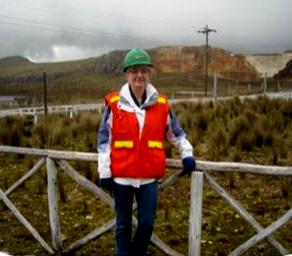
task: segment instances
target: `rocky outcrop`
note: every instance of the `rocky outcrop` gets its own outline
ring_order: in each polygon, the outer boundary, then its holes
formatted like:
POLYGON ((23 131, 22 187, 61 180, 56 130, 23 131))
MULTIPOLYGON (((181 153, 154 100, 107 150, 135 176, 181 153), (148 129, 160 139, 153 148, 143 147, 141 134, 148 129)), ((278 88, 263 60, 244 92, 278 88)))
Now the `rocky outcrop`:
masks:
POLYGON ((111 53, 105 54, 98 58, 97 59, 94 69, 95 72, 100 73, 122 73, 123 68, 122 67, 124 57, 126 53, 125 51, 112 51, 111 53))
MULTIPOLYGON (((157 71, 163 73, 193 73, 197 75, 203 75, 205 72, 205 47, 193 47, 180 46, 176 47, 163 47, 152 50, 153 60, 157 71)), ((222 77, 247 80, 245 79, 254 79, 258 77, 258 73, 250 63, 246 61, 244 56, 232 53, 219 48, 209 48, 209 55, 208 74, 211 75, 216 71, 218 75, 222 77)))
POLYGON ((292 51, 288 51, 283 53, 277 54, 258 54, 250 55, 246 56, 247 61, 256 68, 257 71, 263 76, 266 72, 268 77, 272 77, 277 73, 284 68, 288 61, 291 60, 292 56, 292 51))
MULTIPOLYGON (((191 73, 195 75, 204 75, 205 71, 205 47, 170 46, 168 47, 160 47, 147 50, 152 57, 155 68, 158 73, 191 73)), ((217 48, 209 48, 209 60, 208 71, 209 75, 213 75, 214 71, 216 71, 218 75, 222 77, 246 80, 254 79, 258 78, 259 75, 255 68, 247 61, 243 55, 236 54, 217 48)), ((118 73, 122 73, 122 65, 123 59, 126 53, 125 51, 115 51, 104 55, 97 59, 95 67, 95 72, 118 73)))
POLYGON ((275 75, 274 76, 275 79, 292 79, 292 59, 291 59, 287 62, 286 66, 275 75))

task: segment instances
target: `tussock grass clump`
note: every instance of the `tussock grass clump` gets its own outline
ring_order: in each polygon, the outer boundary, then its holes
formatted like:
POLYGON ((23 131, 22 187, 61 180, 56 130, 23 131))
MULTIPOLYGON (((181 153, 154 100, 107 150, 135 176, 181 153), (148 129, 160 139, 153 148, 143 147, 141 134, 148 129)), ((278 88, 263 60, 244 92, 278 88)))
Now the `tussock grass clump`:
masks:
POLYGON ((230 123, 228 124, 229 134, 229 143, 230 145, 234 145, 239 144, 240 140, 239 142, 240 135, 241 136, 249 131, 251 128, 250 124, 245 116, 240 115, 230 120, 230 123))
POLYGON ((220 119, 216 121, 211 123, 211 124, 208 128, 208 134, 210 134, 209 148, 210 156, 213 160, 217 160, 216 161, 220 159, 220 155, 225 154, 227 154, 227 146, 226 148, 228 138, 226 129, 224 129, 223 121, 220 119))
POLYGON ((24 119, 20 117, 7 117, 5 118, 0 119, 0 143, 2 144, 16 146, 20 146, 24 144, 27 145, 26 140, 24 135, 27 131, 23 129, 24 125, 24 119))

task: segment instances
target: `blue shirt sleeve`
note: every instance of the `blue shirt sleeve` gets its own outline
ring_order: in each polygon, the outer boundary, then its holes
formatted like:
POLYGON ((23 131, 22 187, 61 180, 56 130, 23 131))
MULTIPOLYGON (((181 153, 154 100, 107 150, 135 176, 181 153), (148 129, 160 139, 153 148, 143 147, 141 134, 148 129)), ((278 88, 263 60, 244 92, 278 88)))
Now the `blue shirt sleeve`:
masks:
POLYGON ((103 149, 109 142, 110 133, 109 128, 107 122, 109 118, 111 111, 110 107, 107 106, 103 114, 99 128, 98 133, 98 138, 97 143, 98 151, 102 151, 103 149))
POLYGON ((180 124, 177 119, 173 111, 171 110, 169 111, 170 119, 170 129, 171 129, 173 133, 176 138, 183 137, 187 136, 186 135, 184 131, 180 125, 180 124))

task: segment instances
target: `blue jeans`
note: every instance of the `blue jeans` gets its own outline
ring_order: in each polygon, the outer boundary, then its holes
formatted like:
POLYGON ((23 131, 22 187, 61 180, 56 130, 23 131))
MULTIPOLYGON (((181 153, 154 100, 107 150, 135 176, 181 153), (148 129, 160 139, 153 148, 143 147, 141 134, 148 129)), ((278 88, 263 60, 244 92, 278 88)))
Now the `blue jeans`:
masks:
POLYGON ((116 224, 116 231, 115 235, 116 241, 116 256, 145 256, 152 233, 156 214, 157 196, 157 190, 158 182, 154 180, 154 182, 140 186, 138 189, 130 186, 115 184, 114 196, 115 200, 116 224), (138 222, 138 226, 135 234, 133 240, 131 238, 132 232, 132 209, 134 197, 135 196, 137 204, 138 222))

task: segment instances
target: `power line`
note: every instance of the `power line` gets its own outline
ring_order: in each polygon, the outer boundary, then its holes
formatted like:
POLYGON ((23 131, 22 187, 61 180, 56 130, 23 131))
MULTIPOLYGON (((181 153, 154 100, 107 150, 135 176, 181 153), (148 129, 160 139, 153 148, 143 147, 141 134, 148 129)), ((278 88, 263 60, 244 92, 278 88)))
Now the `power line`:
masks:
MULTIPOLYGON (((145 21, 149 23, 152 23, 161 24, 168 27, 171 26, 172 28, 176 27, 180 29, 184 29, 187 31, 192 31, 190 30, 194 28, 192 26, 185 24, 179 24, 176 22, 170 22, 154 17, 149 16, 149 13, 147 13, 147 17, 130 15, 126 15, 123 13, 107 12, 93 11, 92 9, 84 8, 85 7, 79 8, 75 8, 71 6, 67 5, 66 6, 66 7, 57 4, 48 3, 50 4, 45 4, 42 2, 38 2, 31 0, 18 0, 17 2, 13 1, 14 2, 8 2, 9 4, 24 5, 27 9, 27 2, 30 2, 34 5, 30 5, 30 7, 36 8, 35 4, 39 4, 39 8, 45 7, 53 8, 58 10, 62 9, 62 13, 64 11, 72 11, 79 14, 81 13, 84 14, 86 13, 90 15, 94 18, 104 16, 112 16, 119 19, 124 19, 129 20, 131 23, 133 19, 135 20, 135 24, 137 24, 137 22, 143 23, 145 21)), ((85 16, 88 18, 88 15, 85 16)))
POLYGON ((207 55, 209 55, 208 51, 209 53, 208 46, 208 37, 209 33, 214 32, 218 32, 214 29, 210 29, 207 24, 206 25, 203 29, 204 30, 199 30, 198 33, 202 33, 206 35, 206 42, 205 59, 205 96, 207 96, 208 80, 208 68, 209 56, 207 55))
POLYGON ((18 18, 16 17, 6 16, 0 15, 0 19, 1 23, 4 23, 12 25, 23 26, 31 28, 46 29, 44 30, 63 32, 68 32, 73 33, 84 34, 88 36, 99 37, 107 38, 108 37, 113 37, 123 39, 124 41, 135 42, 141 42, 141 41, 154 44, 162 44, 166 43, 161 41, 155 40, 148 40, 144 38, 132 37, 127 36, 125 35, 107 32, 96 32, 88 30, 86 30, 74 27, 61 25, 53 23, 35 21, 27 19, 18 18))

